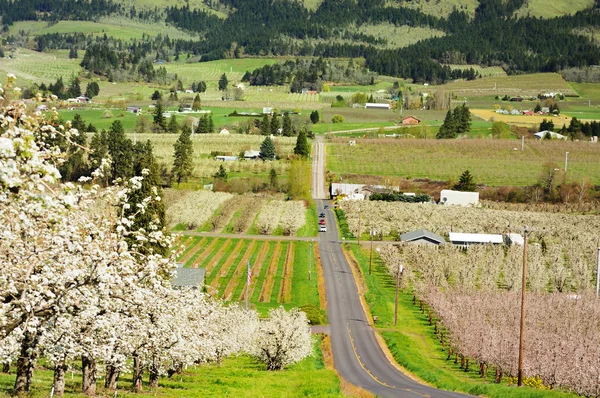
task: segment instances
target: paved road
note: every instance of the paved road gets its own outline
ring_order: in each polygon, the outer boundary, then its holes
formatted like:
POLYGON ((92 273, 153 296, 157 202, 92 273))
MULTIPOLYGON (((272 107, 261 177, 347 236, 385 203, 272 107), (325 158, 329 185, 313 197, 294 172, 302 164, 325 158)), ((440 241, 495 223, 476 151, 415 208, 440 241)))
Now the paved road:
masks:
POLYGON ((313 179, 313 196, 316 200, 318 213, 324 212, 326 216, 326 224, 330 227, 327 232, 320 233, 320 253, 325 278, 332 349, 335 367, 342 377, 349 382, 382 397, 433 397, 438 398, 465 397, 466 395, 438 390, 415 382, 391 365, 376 340, 374 331, 367 321, 365 313, 361 305, 357 288, 350 266, 343 254, 335 224, 335 216, 331 209, 325 210, 325 205, 329 205, 328 201, 323 199, 325 194, 323 173, 324 150, 322 140, 317 139, 315 145, 314 167, 320 175, 313 179))

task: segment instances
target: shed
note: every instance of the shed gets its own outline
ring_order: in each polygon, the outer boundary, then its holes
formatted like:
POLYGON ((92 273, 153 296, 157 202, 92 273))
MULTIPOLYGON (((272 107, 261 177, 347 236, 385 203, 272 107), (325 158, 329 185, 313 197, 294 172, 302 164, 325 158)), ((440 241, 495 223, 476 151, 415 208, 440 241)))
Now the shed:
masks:
POLYGON ((474 206, 479 203, 479 192, 466 192, 450 190, 442 190, 440 194, 440 204, 449 205, 474 206))
POLYGON ((205 268, 188 268, 178 267, 174 276, 171 281, 173 287, 177 288, 180 287, 190 287, 197 288, 201 287, 204 283, 205 275, 205 268))
POLYGON ((568 138, 567 137, 561 134, 552 131, 546 130, 545 130, 534 134, 537 139, 543 139, 548 135, 549 135, 551 139, 556 139, 565 140, 568 138))
POLYGON ((221 135, 229 135, 230 133, 228 129, 224 128, 218 133, 221 135))
POLYGON ((234 161, 238 160, 238 157, 236 156, 219 155, 215 157, 216 160, 225 161, 234 161))
POLYGON ((405 125, 416 125, 420 124, 420 120, 417 118, 412 116, 408 116, 402 119, 402 124, 405 125))
POLYGON ((366 109, 383 109, 387 110, 391 109, 390 104, 386 103, 387 104, 381 103, 366 103, 365 106, 366 109))
POLYGON ((137 106, 130 106, 126 107, 126 110, 133 113, 138 114, 136 113, 141 113, 142 110, 141 107, 137 106))
POLYGON ((501 244, 504 242, 503 238, 501 234, 489 234, 467 233, 461 233, 449 232, 449 239, 452 244, 467 247, 474 244, 501 244))
POLYGON ((260 151, 254 150, 246 150, 248 151, 244 151, 244 158, 247 159, 255 159, 259 158, 260 154, 260 151))
POLYGON ((331 197, 336 197, 340 195, 351 196, 362 193, 363 188, 364 184, 352 184, 336 183, 332 183, 330 189, 331 197))
POLYGON ((417 230, 402 234, 400 237, 401 241, 410 243, 414 244, 433 245, 437 245, 442 244, 446 242, 444 238, 439 235, 426 230, 417 230))

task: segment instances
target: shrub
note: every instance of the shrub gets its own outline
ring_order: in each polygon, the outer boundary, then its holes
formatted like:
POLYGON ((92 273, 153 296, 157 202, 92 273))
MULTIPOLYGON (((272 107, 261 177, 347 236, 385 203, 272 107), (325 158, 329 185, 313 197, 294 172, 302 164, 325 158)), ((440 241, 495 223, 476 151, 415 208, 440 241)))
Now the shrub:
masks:
POLYGON ((343 116, 338 114, 337 114, 332 117, 332 122, 335 123, 343 123, 345 120, 343 116))
POLYGON ((312 325, 326 324, 327 320, 324 311, 318 307, 312 304, 308 304, 300 307, 301 311, 305 312, 309 322, 312 325))

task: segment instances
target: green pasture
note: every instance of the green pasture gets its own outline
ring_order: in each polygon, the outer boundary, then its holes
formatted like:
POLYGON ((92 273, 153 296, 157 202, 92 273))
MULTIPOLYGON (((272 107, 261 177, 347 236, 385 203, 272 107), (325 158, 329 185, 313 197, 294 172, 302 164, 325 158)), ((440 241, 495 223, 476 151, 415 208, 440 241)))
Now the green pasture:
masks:
POLYGON ((127 11, 133 6, 135 6, 137 10, 146 9, 163 9, 167 7, 181 7, 189 5, 190 9, 200 9, 216 15, 223 19, 228 15, 224 12, 215 10, 207 6, 203 0, 185 0, 185 2, 181 0, 116 0, 117 3, 121 3, 127 11))
POLYGON ((464 170, 468 169, 474 176, 476 182, 492 186, 521 186, 532 185, 538 182, 545 164, 553 162, 558 169, 564 167, 565 152, 569 152, 569 159, 567 179, 573 181, 589 179, 595 184, 600 183, 600 147, 586 142, 544 141, 527 140, 523 152, 519 140, 497 139, 458 139, 454 140, 410 139, 357 140, 356 146, 349 146, 346 140, 342 139, 335 140, 327 145, 327 169, 339 175, 344 174, 390 176, 409 178, 425 178, 444 181, 457 179, 464 170))
POLYGON ((497 77, 506 76, 506 73, 503 68, 498 66, 492 67, 484 67, 477 65, 465 65, 449 64, 448 66, 453 70, 463 70, 474 69, 477 74, 482 77, 489 77, 487 76, 497 77))
MULTIPOLYGON (((315 243, 300 241, 266 241, 257 240, 253 241, 241 237, 237 239, 202 237, 195 236, 189 238, 181 243, 185 248, 178 261, 183 262, 184 267, 207 268, 205 283, 210 293, 222 298, 237 302, 243 295, 247 280, 246 263, 250 261, 252 276, 249 300, 255 308, 265 315, 271 307, 283 306, 287 308, 299 307, 309 305, 319 308, 319 295, 317 282, 316 261, 313 252, 315 243), (287 288, 291 293, 287 298, 282 292, 287 288), (264 289, 264 293, 269 293, 268 298, 260 300, 264 289), (291 261, 287 266, 290 273, 285 274, 287 259, 291 261), (278 256, 274 258, 277 244, 279 247, 278 256), (270 283, 270 288, 264 285, 270 283)), ((315 216, 313 222, 317 224, 315 216)))
POLYGON ((379 317, 375 328, 384 338, 393 356, 399 364, 425 382, 445 390, 465 392, 477 396, 484 396, 492 398, 534 398, 575 397, 575 395, 559 391, 538 390, 528 387, 509 386, 504 382, 500 384, 494 384, 494 371, 491 365, 484 380, 479 377, 479 369, 475 360, 467 373, 460 369, 460 362, 456 365, 453 360, 447 360, 447 352, 442 346, 434 331, 434 327, 429 325, 427 314, 420 311, 418 303, 413 305, 413 295, 411 290, 402 290, 399 296, 397 326, 394 325, 395 278, 389 275, 385 266, 379 257, 374 252, 373 271, 369 276, 369 253, 367 249, 362 249, 357 245, 346 244, 346 249, 352 253, 360 265, 361 276, 366 286, 365 299, 372 315, 379 317))
POLYGON ((515 16, 520 17, 524 17, 528 16, 542 18, 553 18, 565 15, 570 15, 590 7, 594 4, 594 0, 554 0, 550 2, 543 0, 528 0, 525 5, 515 12, 515 16))
POLYGON ((394 1, 388 0, 387 3, 390 6, 402 6, 417 9, 427 14, 433 15, 437 17, 442 16, 447 17, 455 8, 468 13, 473 16, 476 8, 479 4, 478 0, 445 0, 429 1, 425 0, 403 1, 394 1))
MULTIPOLYGON (((288 397, 292 396, 343 397, 335 371, 325 369, 322 352, 319 346, 319 339, 315 338, 313 355, 284 370, 275 372, 267 371, 265 365, 245 355, 227 358, 220 364, 211 364, 189 367, 180 375, 176 375, 171 378, 163 377, 159 380, 159 387, 155 390, 150 388, 145 377, 142 393, 133 393, 130 388, 132 381, 130 372, 121 373, 118 392, 105 391, 103 387, 104 382, 100 368, 97 386, 99 396, 133 397, 148 396, 171 397, 219 397, 223 396, 250 397, 288 397)), ((53 373, 50 366, 38 365, 34 372, 32 391, 28 396, 32 398, 48 397, 53 384, 53 373)), ((65 397, 85 397, 81 392, 81 376, 80 363, 74 363, 74 373, 67 372, 65 397)), ((15 379, 14 368, 11 374, 0 373, 0 397, 11 397, 15 379)))
POLYGON ((17 77, 16 84, 22 88, 26 87, 32 83, 52 83, 62 76, 66 83, 70 81, 71 77, 79 74, 82 68, 79 65, 81 59, 68 59, 68 50, 61 50, 57 51, 40 53, 22 48, 16 50, 4 53, 8 56, 0 59, 0 70, 4 75, 11 73, 17 77))

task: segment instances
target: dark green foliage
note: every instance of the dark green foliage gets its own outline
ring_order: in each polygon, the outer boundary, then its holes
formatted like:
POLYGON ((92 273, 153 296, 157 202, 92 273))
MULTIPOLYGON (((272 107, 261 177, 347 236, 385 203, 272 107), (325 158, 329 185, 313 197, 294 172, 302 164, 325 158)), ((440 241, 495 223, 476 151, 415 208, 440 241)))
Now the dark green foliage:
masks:
POLYGON ((223 165, 220 165, 218 170, 213 176, 215 179, 223 182, 227 182, 228 176, 228 175, 223 165))
POLYGON ((91 82, 87 84, 86 89, 86 96, 91 99, 94 97, 98 96, 100 90, 99 86, 97 82, 91 82))
POLYGON ((539 131, 543 131, 548 130, 553 131, 554 129, 554 124, 552 120, 553 119, 548 120, 544 118, 540 124, 539 129, 539 131))
POLYGON ((63 181, 76 181, 81 177, 88 174, 89 168, 87 163, 84 149, 87 143, 86 134, 85 135, 86 127, 85 122, 79 114, 75 114, 72 121, 72 127, 78 130, 79 134, 71 138, 73 144, 67 146, 66 143, 58 143, 58 145, 66 155, 65 162, 58 167, 63 181))
POLYGON ((422 194, 411 196, 405 195, 401 193, 374 193, 369 196, 369 200, 378 201, 396 202, 417 203, 424 203, 431 202, 431 197, 426 194, 422 194))
POLYGON ((184 126, 178 140, 174 145, 174 159, 172 171, 173 177, 178 184, 183 181, 183 182, 187 181, 189 177, 191 177, 193 169, 193 144, 191 140, 191 130, 188 126, 184 126))
POLYGON ((54 0, 45 1, 37 0, 20 0, 16 2, 11 0, 2 0, 0 3, 0 13, 3 25, 10 25, 14 22, 19 21, 38 20, 51 19, 55 21, 62 20, 97 20, 99 17, 109 15, 119 10, 119 5, 111 0, 94 0, 86 1, 54 0))
POLYGON ((276 171, 274 168, 271 168, 269 175, 269 185, 270 189, 275 190, 278 188, 278 179, 276 171))
POLYGON ((212 114, 209 114, 207 120, 207 128, 209 133, 215 132, 214 131, 214 124, 212 114))
POLYGON ((270 134, 270 125, 269 118, 268 114, 265 113, 261 122, 260 127, 261 135, 262 135, 266 136, 270 134))
POLYGON ((259 156, 262 160, 271 160, 275 159, 275 147, 273 142, 270 137, 266 137, 262 143, 260 147, 260 151, 259 156))
POLYGON ((157 90, 155 90, 151 96, 151 100, 157 101, 162 99, 162 94, 157 90))
POLYGON ((78 53, 76 48, 75 47, 71 47, 71 49, 69 51, 69 59, 77 59, 78 57, 78 53))
POLYGON ((299 309, 304 312, 305 312, 309 322, 312 326, 313 325, 327 324, 327 318, 325 312, 314 304, 308 304, 300 307, 299 309))
POLYGON ((123 127, 120 121, 117 120, 112 123, 107 135, 107 141, 108 151, 112 160, 111 167, 110 180, 114 180, 118 178, 127 179, 133 176, 132 151, 132 141, 126 138, 123 127))
POLYGON ((274 113, 271 119, 270 126, 270 134, 274 136, 277 136, 281 134, 279 130, 280 128, 279 120, 276 113, 274 113))
POLYGON ((202 93, 206 91, 206 84, 204 81, 201 81, 197 82, 193 82, 191 85, 191 90, 194 92, 198 93, 202 93))
POLYGON ((310 156, 310 147, 306 136, 306 132, 303 130, 301 130, 297 138, 297 141, 294 150, 294 154, 298 155, 302 157, 306 157, 310 156))
POLYGON ((469 170, 465 170, 460 177, 460 178, 458 183, 454 185, 453 189, 456 190, 461 191, 474 192, 477 190, 477 186, 474 181, 474 179, 469 170))
MULTIPOLYGON (((107 131, 103 130, 100 132, 96 132, 93 136, 91 140, 90 147, 91 151, 88 155, 89 165, 91 170, 93 171, 97 169, 101 166, 102 160, 107 157, 108 153, 108 136, 107 131)), ((109 179, 106 179, 102 182, 106 183, 109 179)))
POLYGON ((355 238, 355 237, 350 230, 347 219, 343 210, 338 208, 334 210, 337 218, 341 233, 343 238, 347 239, 351 239, 355 238))
POLYGON ((197 111, 201 109, 201 100, 199 94, 197 94, 194 99, 192 105, 192 109, 193 111, 197 111))
POLYGON ((311 122, 314 124, 318 123, 320 119, 320 116, 318 110, 316 110, 311 112, 310 117, 311 122))
POLYGON ((80 82, 78 78, 74 77, 71 82, 67 92, 69 97, 73 98, 81 96, 81 91, 80 82))
POLYGON ((282 135, 288 137, 292 136, 293 134, 292 126, 292 122, 288 112, 283 113, 282 131, 282 135))
POLYGON ((176 117, 174 114, 171 114, 171 116, 169 119, 169 124, 168 122, 167 130, 169 133, 176 134, 179 132, 179 126, 177 122, 176 117))
POLYGON ((536 113, 541 112, 541 104, 539 103, 538 102, 534 108, 534 112, 536 113))
POLYGON ((156 132, 161 133, 165 132, 167 129, 166 121, 164 116, 163 115, 164 109, 161 101, 158 101, 155 107, 154 113, 153 116, 153 128, 156 132))
POLYGON ((225 73, 223 73, 218 82, 218 89, 221 91, 223 91, 227 89, 229 83, 227 77, 225 73))
POLYGON ((463 105, 457 107, 453 110, 448 110, 443 123, 438 132, 435 138, 441 139, 456 138, 457 134, 461 134, 470 131, 471 119, 469 108, 463 105))

